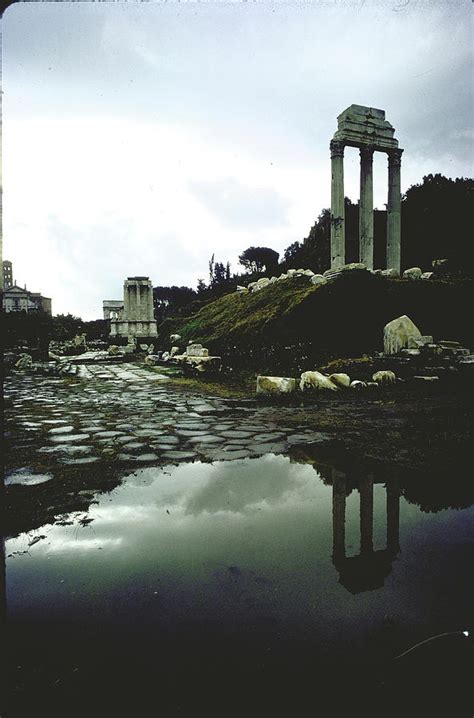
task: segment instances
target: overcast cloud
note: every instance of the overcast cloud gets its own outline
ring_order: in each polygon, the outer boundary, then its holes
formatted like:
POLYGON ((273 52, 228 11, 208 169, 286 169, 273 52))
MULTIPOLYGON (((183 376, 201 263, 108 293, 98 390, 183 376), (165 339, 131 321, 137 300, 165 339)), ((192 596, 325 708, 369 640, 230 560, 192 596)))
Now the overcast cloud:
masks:
MULTIPOLYGON (((472 49, 473 4, 469 0, 361 2, 318 0, 312 2, 108 3, 17 3, 3 15, 4 121, 4 258, 12 260, 15 280, 52 298, 54 313, 71 312, 89 320, 101 316, 102 299, 121 298, 123 280, 131 274, 149 275, 154 284, 196 284, 199 277, 206 278, 209 257, 230 262, 236 272, 238 255, 250 245, 266 245, 281 253, 292 241, 304 239, 321 210, 330 204, 329 140, 336 129, 336 116, 353 102, 384 109, 403 148, 402 191, 432 171, 452 177, 472 175, 473 142, 472 49)), ((358 200, 358 152, 346 150, 346 195, 358 200)), ((386 200, 386 156, 375 155, 375 204, 382 208, 386 200)))

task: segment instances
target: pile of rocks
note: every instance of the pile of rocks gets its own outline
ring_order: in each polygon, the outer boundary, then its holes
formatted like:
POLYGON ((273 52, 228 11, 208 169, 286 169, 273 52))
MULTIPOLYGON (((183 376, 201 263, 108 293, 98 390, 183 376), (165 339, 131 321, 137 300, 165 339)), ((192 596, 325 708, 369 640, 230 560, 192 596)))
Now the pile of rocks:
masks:
POLYGON ((296 392, 332 392, 349 389, 358 390, 392 385, 407 378, 418 381, 436 382, 448 368, 451 374, 457 369, 472 368, 474 364, 474 356, 469 349, 452 340, 441 340, 435 343, 432 336, 422 335, 419 329, 406 314, 389 322, 383 329, 384 351, 378 355, 377 363, 387 363, 393 368, 376 371, 372 374, 371 381, 352 380, 347 373, 337 373, 326 375, 318 371, 307 371, 301 374, 300 379, 285 377, 257 376, 257 394, 269 395, 276 394, 290 394, 296 392), (398 377, 393 369, 399 372, 403 375, 398 377))
MULTIPOLYGON (((354 272, 370 272, 363 263, 351 263, 339 268, 326 270, 323 274, 317 274, 309 269, 290 269, 278 277, 274 276, 269 279, 263 277, 255 282, 251 282, 247 287, 237 286, 237 293, 253 293, 265 288, 277 282, 303 278, 307 280, 312 284, 316 286, 323 285, 336 280, 341 276, 354 272)), ((375 273, 379 273, 385 276, 398 276, 394 270, 375 270, 375 273)))
POLYGON ((450 340, 440 340, 435 343, 432 335, 422 335, 419 329, 407 315, 403 315, 388 323, 384 328, 384 355, 399 355, 403 357, 423 357, 427 359, 444 358, 455 361, 472 363, 474 358, 469 349, 463 346, 458 342, 450 340))
POLYGON ((33 361, 32 356, 26 353, 22 353, 14 365, 14 373, 31 374, 36 374, 54 376, 75 376, 77 373, 77 367, 72 364, 69 357, 62 357, 60 361, 45 361, 43 362, 33 361))
POLYGON ((294 378, 266 376, 258 376, 256 392, 263 395, 286 394, 294 393, 298 390, 303 393, 314 392, 334 392, 351 389, 356 391, 367 388, 376 388, 394 384, 397 380, 395 373, 389 370, 376 371, 372 376, 372 381, 351 380, 348 374, 342 373, 337 373, 326 375, 318 371, 307 371, 302 373, 299 382, 294 378))
POLYGON ((72 339, 63 341, 51 340, 49 343, 49 351, 57 355, 66 356, 79 354, 87 351, 88 347, 86 340, 86 335, 85 333, 77 335, 72 339))
MULTIPOLYGON (((157 354, 150 354, 145 359, 145 363, 149 365, 155 365, 164 362, 174 364, 180 366, 185 370, 189 370, 193 373, 201 374, 220 371, 222 364, 221 356, 209 356, 209 350, 200 344, 190 341, 187 346, 184 352, 180 351, 180 347, 176 344, 171 347, 170 351, 160 352, 157 354)), ((170 335, 170 340, 174 342, 179 342, 181 336, 177 334, 170 335)))
MULTIPOLYGON (((291 269, 277 277, 273 276, 270 278, 263 277, 254 282, 249 283, 248 287, 242 286, 238 286, 236 291, 241 294, 257 292, 277 282, 298 278, 306 278, 314 285, 321 285, 335 280, 342 276, 352 272, 367 272, 384 277, 393 278, 399 278, 401 274, 395 269, 368 269, 365 264, 358 262, 347 264, 339 268, 331 269, 326 270, 323 274, 317 274, 309 269, 291 269)), ((433 260, 433 267, 434 271, 423 272, 421 268, 417 267, 407 268, 400 278, 412 281, 415 280, 428 280, 444 276, 443 272, 446 260, 433 260)))

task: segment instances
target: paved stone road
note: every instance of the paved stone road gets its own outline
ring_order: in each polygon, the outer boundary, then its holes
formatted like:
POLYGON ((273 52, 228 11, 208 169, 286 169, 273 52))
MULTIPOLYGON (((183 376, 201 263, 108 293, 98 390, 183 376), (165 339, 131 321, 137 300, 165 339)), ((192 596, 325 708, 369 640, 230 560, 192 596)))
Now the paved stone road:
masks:
POLYGON ((44 469, 45 464, 58 464, 75 466, 90 464, 106 459, 122 464, 143 464, 184 461, 241 459, 271 453, 284 453, 291 444, 310 442, 316 438, 315 432, 307 430, 296 431, 269 420, 270 409, 252 402, 236 402, 215 398, 204 398, 169 389, 167 377, 127 363, 107 366, 83 365, 78 369, 81 381, 33 376, 12 376, 5 384, 5 398, 12 400, 12 406, 6 411, 7 437, 17 449, 15 465, 10 470, 25 469, 18 459, 18 449, 26 451, 30 468, 37 464, 44 469))

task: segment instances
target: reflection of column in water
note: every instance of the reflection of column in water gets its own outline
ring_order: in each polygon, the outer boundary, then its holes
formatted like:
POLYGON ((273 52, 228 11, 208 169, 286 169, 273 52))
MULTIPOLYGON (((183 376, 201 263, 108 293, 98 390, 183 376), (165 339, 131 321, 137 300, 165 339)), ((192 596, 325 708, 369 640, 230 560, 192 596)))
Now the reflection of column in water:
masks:
POLYGON ((373 552, 373 476, 369 475, 360 479, 359 485, 360 503, 360 525, 361 547, 361 554, 373 552))
POLYGON ((337 563, 345 558, 345 522, 346 500, 346 479, 345 474, 332 468, 333 500, 333 562, 337 563))
POLYGON ((398 478, 394 478, 387 482, 386 486, 387 500, 387 551, 395 556, 400 549, 399 540, 399 507, 400 491, 398 478))

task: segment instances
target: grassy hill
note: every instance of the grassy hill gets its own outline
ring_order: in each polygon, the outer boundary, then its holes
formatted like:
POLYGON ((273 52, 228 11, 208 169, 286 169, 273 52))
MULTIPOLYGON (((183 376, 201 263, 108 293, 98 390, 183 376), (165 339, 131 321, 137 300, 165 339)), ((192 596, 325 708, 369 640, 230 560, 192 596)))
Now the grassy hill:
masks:
POLYGON ((389 321, 403 314, 408 314, 423 334, 430 334, 439 339, 455 339, 471 347, 473 343, 472 313, 473 281, 412 281, 388 279, 365 272, 353 271, 326 285, 314 286, 305 278, 293 278, 273 284, 256 293, 246 294, 229 294, 205 306, 190 317, 167 320, 159 327, 159 347, 166 350, 170 348, 169 334, 180 333, 182 346, 191 340, 207 346, 211 353, 221 355, 229 365, 258 367, 261 372, 303 370, 337 357, 359 356, 381 350, 383 327, 389 321))

